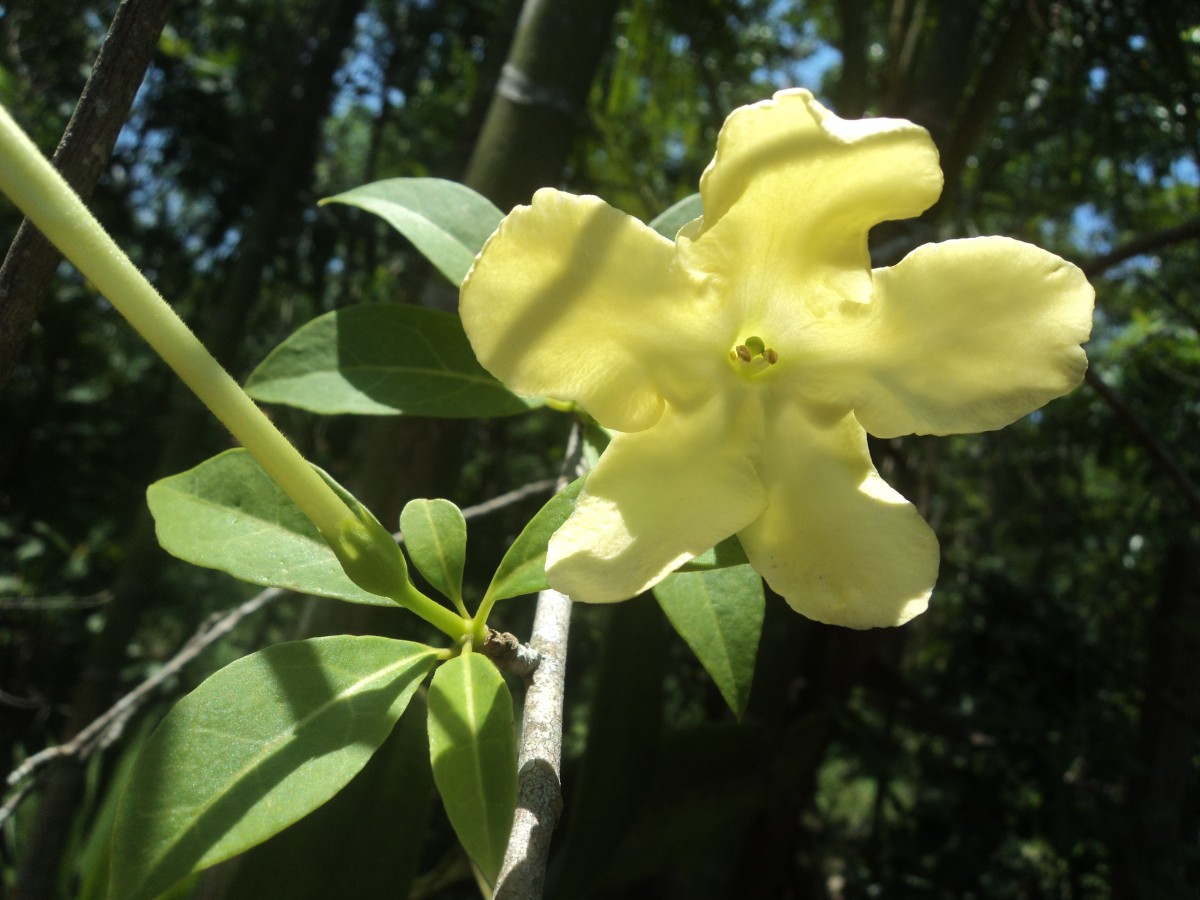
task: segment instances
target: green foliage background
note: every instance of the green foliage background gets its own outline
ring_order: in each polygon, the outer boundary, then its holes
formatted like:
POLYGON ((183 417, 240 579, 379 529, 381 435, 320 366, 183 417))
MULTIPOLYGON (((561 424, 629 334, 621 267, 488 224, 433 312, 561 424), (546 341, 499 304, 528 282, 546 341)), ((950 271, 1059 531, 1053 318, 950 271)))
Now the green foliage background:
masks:
MULTIPOLYGON (((619 5, 561 183, 649 219, 694 190, 726 113, 786 85, 809 86, 840 115, 903 115, 931 128, 948 175, 944 201, 922 220, 879 228, 872 241, 880 265, 928 239, 996 233, 1034 241, 1092 270, 1098 294, 1092 370, 1125 401, 1118 409, 1088 385, 1010 428, 984 436, 886 441, 873 447, 879 469, 926 513, 943 543, 943 569, 930 611, 900 631, 855 633, 806 622, 768 595, 758 668, 740 724, 652 600, 575 612, 570 656, 566 809, 550 871, 553 897, 1192 897, 1199 886, 1200 508, 1161 459, 1200 481, 1200 226, 1200 14, 1191 3, 1142 0, 889 0, 827 2, 627 0, 619 5)), ((212 0, 175 6, 142 93, 92 205, 102 220, 233 372, 243 377, 280 341, 315 316, 360 303, 428 302, 441 277, 374 215, 315 201, 386 176, 461 177, 515 26, 513 1, 212 0)), ((205 616, 249 596, 245 586, 169 559, 150 541, 144 487, 226 448, 228 440, 101 300, 64 267, 0 407, 0 769, 62 739, 168 658, 205 616)), ((480 423, 351 420, 273 408, 272 413, 311 458, 393 523, 409 498, 447 496, 464 506, 556 473, 568 421, 550 410, 480 423)), ((45 149, 55 145, 116 4, 99 0, 0 1, 0 97, 45 149)), ((55 810, 36 793, 0 833, 0 889, 11 886, 44 818, 70 839, 55 865, 60 896, 95 896, 110 791, 139 730, 88 765, 73 804, 55 810)), ((279 639, 346 632, 423 639, 410 617, 292 598, 248 621, 171 683, 170 700, 228 661, 279 639)), ((474 889, 439 805, 408 797, 424 828, 377 813, 382 829, 337 855, 361 875, 370 838, 384 860, 401 827, 408 848, 393 882, 366 884, 356 896, 386 896, 415 875, 414 897, 472 896, 474 889)), ((464 591, 477 600, 499 558, 543 499, 535 497, 472 524, 464 591)), ((310 859, 321 840, 293 830, 210 878, 236 896, 261 896, 259 867, 310 859)), ((393 770, 428 796, 431 778, 398 756, 375 763, 362 777, 393 770)), ((529 603, 507 601, 499 624, 527 635, 529 603)), ((327 814, 335 830, 355 820, 340 806, 327 814)), ((1 205, 2 234, 15 233, 17 214, 1 205)))

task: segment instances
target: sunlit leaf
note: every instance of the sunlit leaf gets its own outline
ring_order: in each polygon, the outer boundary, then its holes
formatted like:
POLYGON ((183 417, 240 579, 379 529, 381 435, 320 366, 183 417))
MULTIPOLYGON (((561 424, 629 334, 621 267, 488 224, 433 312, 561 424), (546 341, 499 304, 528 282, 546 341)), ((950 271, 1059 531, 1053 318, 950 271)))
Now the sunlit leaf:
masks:
POLYGON ((177 703, 149 739, 134 768, 130 785, 120 801, 113 840, 110 896, 131 900, 153 897, 190 872, 207 867, 256 845, 320 806, 351 780, 385 739, 437 657, 433 648, 380 637, 334 636, 277 645, 230 663, 177 703))
POLYGON ((185 472, 154 482, 146 492, 160 545, 171 554, 193 564, 222 571, 247 582, 371 605, 394 606, 393 600, 364 591, 347 578, 337 558, 310 520, 262 469, 246 450, 236 449, 222 453, 185 472))
POLYGON ((447 597, 461 601, 467 535, 465 519, 460 509, 450 501, 442 499, 415 499, 406 504, 400 516, 401 530, 412 562, 433 587, 447 597))
POLYGON ((495 600, 533 593, 546 589, 545 563, 547 546, 550 538, 572 512, 576 499, 587 477, 581 477, 550 499, 525 527, 504 556, 487 591, 487 596, 495 600))
POLYGON ((744 713, 749 697, 763 620, 765 603, 761 577, 748 565, 699 572, 677 573, 667 578, 652 590, 671 623, 696 654, 734 713, 739 717, 744 713))
POLYGON ((468 653, 447 662, 436 671, 428 692, 430 753, 434 779, 453 828, 463 846, 491 884, 495 882, 503 858, 514 815, 517 793, 516 746, 512 700, 502 676, 491 662, 476 653, 468 653))
POLYGON ((380 216, 407 238, 455 287, 461 284, 483 244, 500 223, 504 215, 488 200, 463 184, 434 178, 394 178, 365 185, 322 200, 320 204, 340 203, 356 206, 380 216))
POLYGON ((152 721, 146 718, 134 732, 123 734, 116 764, 98 754, 91 757, 87 764, 95 770, 88 777, 103 777, 103 792, 100 796, 100 802, 78 849, 69 855, 76 870, 77 888, 72 900, 107 900, 110 874, 110 845, 117 814, 118 802, 130 780, 138 756, 150 733, 152 721))
POLYGON ((540 402, 516 397, 478 364, 457 315, 407 304, 377 304, 351 307, 324 314, 301 327, 276 347, 248 378, 245 390, 258 401, 283 404, 322 414, 415 415, 451 417, 482 417, 510 415, 526 411, 540 402))
POLYGON ((649 222, 649 226, 665 237, 674 240, 679 229, 689 222, 703 214, 702 200, 700 193, 695 193, 679 201, 649 222))
POLYGON ((408 896, 408 887, 419 867, 434 792, 428 756, 427 709, 418 691, 392 733, 357 776, 330 801, 274 837, 230 863, 236 867, 234 878, 222 900, 261 900, 278 897, 290 900, 329 900, 342 897, 358 900, 389 900, 408 896))

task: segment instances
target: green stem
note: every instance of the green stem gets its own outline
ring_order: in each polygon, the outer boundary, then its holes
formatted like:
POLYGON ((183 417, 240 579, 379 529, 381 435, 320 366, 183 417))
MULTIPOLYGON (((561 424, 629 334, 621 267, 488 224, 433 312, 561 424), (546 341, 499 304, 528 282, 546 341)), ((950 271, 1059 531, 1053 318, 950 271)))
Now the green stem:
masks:
POLYGON ((7 194, 50 241, 83 273, 236 437, 324 534, 333 534, 350 510, 238 386, 119 248, 61 176, 51 166, 5 110, 0 107, 0 190, 7 194))
POLYGON ((407 576, 407 568, 399 548, 366 510, 353 510, 329 486, 222 367, 120 249, 69 186, 1 105, 0 108, 0 188, 45 236, 79 269, 128 321, 249 452, 315 525, 355 582, 376 593, 391 597, 457 640, 469 628, 464 619, 416 591, 407 576), (378 532, 383 532, 391 549, 380 545, 378 532))
POLYGON ((470 626, 473 642, 478 646, 482 646, 487 636, 487 620, 496 601, 489 590, 482 599, 474 617, 470 621, 470 626))

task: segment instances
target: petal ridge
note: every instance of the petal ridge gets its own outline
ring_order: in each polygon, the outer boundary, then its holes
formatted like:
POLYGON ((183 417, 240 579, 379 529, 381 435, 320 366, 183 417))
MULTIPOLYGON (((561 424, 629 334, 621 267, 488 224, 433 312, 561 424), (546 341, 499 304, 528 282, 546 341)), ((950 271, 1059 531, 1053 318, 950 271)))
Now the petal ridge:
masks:
POLYGON ((936 581, 939 564, 938 540, 914 506, 881 478, 870 460, 865 433, 851 413, 829 427, 809 418, 799 404, 782 404, 773 412, 769 445, 788 447, 791 454, 764 454, 763 479, 770 502, 763 515, 738 533, 750 563, 796 612, 817 621, 859 629, 901 625, 925 610, 936 581))
POLYGON ((1082 346, 1090 337, 1095 291, 1079 268, 1039 247, 1006 237, 980 237, 920 246, 893 267, 872 272, 875 287, 874 308, 861 322, 857 371, 865 374, 853 392, 860 396, 855 412, 865 428, 879 438, 911 433, 928 434, 970 433, 1001 428, 1075 388, 1083 378, 1088 362, 1082 346))
POLYGON ((674 264, 674 245, 644 224, 592 196, 577 197, 554 189, 541 189, 529 206, 518 207, 504 219, 477 257, 461 288, 460 309, 466 333, 482 365, 517 393, 546 396, 578 403, 604 425, 623 431, 639 431, 658 421, 667 398, 679 401, 695 391, 696 345, 713 341, 701 331, 700 297, 686 272, 674 264))
POLYGON ((745 312, 746 319, 782 330, 792 328, 796 320, 818 320, 844 301, 867 303, 870 297, 868 230, 879 222, 916 216, 935 202, 943 186, 938 154, 926 129, 897 119, 844 120, 822 107, 807 90, 780 91, 770 100, 734 111, 720 131, 715 156, 700 180, 704 214, 699 227, 690 227, 677 236, 681 264, 692 271, 709 273, 745 312))
POLYGON ((661 420, 646 431, 616 435, 590 476, 571 517, 552 537, 547 552, 547 577, 551 586, 581 602, 613 602, 627 599, 650 588, 682 563, 714 546, 759 515, 767 501, 753 462, 761 447, 763 432, 761 406, 719 394, 697 410, 680 410, 669 405, 661 420))

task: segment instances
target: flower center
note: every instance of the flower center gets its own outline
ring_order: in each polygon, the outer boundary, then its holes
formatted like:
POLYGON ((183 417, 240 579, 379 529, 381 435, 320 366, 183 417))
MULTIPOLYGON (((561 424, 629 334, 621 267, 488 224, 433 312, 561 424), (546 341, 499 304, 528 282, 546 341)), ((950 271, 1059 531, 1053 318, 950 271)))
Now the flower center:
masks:
POLYGON ((729 358, 740 372, 747 375, 757 375, 765 371, 778 362, 778 355, 775 350, 767 347, 761 337, 753 335, 730 350, 729 358))

